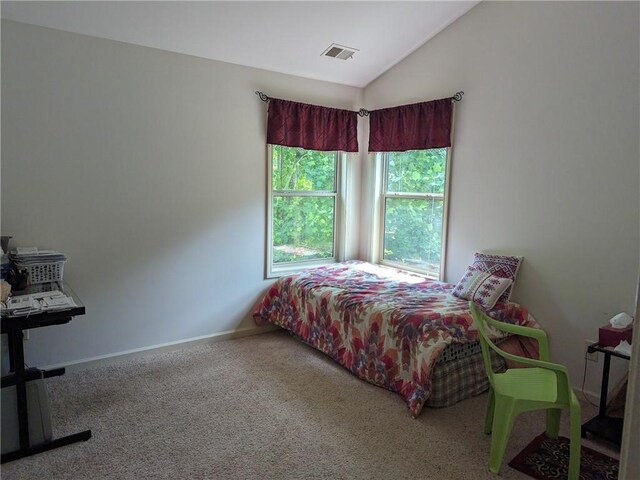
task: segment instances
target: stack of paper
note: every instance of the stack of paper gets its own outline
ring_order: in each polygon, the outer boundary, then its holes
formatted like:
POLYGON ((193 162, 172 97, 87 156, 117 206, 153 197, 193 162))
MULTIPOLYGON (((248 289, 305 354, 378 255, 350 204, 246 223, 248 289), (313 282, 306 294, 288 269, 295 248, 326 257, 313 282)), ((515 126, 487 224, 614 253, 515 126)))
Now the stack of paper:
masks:
POLYGON ((11 261, 18 267, 23 267, 36 264, 51 263, 66 261, 66 257, 63 253, 52 250, 40 250, 35 247, 18 247, 16 251, 11 252, 10 257, 11 261))
POLYGON ((51 291, 11 297, 6 301, 6 310, 10 316, 21 316, 50 311, 70 309, 78 306, 71 297, 66 295, 60 290, 51 291))

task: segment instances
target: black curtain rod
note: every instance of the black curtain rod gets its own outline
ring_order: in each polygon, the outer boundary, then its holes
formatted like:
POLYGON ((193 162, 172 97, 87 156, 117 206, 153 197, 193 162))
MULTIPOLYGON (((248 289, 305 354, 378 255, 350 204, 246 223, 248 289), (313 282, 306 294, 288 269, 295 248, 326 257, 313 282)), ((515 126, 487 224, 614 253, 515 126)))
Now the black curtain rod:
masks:
MULTIPOLYGON (((461 101, 465 91, 458 91, 451 97, 452 101, 457 102, 461 101)), ((263 92, 257 91, 254 93, 259 96, 260 100, 264 102, 268 102, 271 98, 263 92)), ((360 117, 369 116, 369 111, 363 108, 361 108, 357 113, 360 117)))

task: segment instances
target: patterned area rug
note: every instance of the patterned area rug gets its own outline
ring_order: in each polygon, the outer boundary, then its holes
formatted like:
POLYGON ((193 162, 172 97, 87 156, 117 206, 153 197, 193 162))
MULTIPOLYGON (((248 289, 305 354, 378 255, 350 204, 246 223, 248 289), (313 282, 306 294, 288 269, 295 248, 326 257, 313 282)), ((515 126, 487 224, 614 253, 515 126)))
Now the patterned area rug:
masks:
MULTIPOLYGON (((539 480, 566 479, 568 474, 569 450, 570 439, 563 437, 553 439, 549 438, 543 433, 537 437, 508 464, 513 468, 531 477, 539 480)), ((582 446, 581 453, 581 459, 580 480, 614 480, 618 478, 619 464, 618 460, 586 447, 582 446)))

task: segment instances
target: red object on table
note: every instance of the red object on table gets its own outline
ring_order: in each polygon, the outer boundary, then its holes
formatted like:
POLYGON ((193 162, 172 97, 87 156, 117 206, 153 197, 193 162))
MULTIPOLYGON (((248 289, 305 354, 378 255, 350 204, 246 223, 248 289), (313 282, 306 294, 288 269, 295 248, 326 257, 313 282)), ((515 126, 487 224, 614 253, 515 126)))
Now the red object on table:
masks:
POLYGON ((630 325, 624 328, 615 328, 610 325, 606 325, 599 328, 599 344, 603 346, 609 346, 614 347, 618 346, 621 341, 625 340, 631 344, 634 325, 630 325))

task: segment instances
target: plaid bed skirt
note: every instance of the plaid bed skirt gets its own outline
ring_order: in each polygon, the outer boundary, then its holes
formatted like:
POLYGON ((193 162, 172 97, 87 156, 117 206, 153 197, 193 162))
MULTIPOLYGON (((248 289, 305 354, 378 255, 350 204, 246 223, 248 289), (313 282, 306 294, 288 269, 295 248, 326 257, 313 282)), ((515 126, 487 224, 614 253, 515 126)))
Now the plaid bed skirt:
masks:
MULTIPOLYGON (((437 363, 432 374, 432 394, 424 404, 429 407, 447 407, 473 396, 480 394, 490 388, 481 352, 455 359, 437 363)), ((504 359, 491 351, 493 371, 502 372, 507 368, 504 359)))

